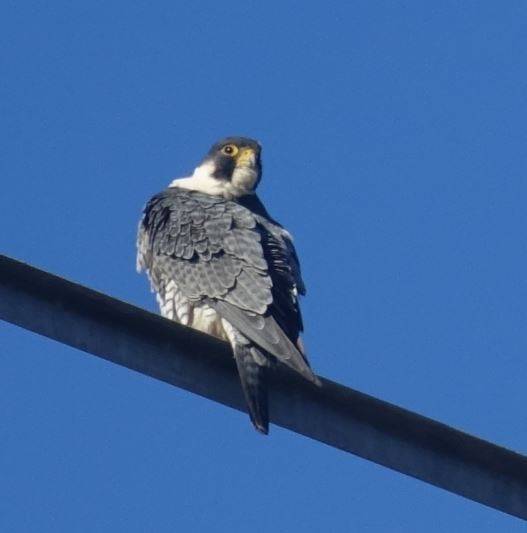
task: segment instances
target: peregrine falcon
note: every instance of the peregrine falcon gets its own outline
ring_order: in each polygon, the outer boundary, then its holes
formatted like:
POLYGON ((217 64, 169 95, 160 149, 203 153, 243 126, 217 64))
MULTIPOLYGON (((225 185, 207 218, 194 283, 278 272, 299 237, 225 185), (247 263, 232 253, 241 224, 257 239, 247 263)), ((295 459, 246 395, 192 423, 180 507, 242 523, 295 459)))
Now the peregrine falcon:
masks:
POLYGON ((289 232, 271 218, 255 192, 262 175, 260 143, 248 138, 228 137, 214 144, 190 177, 175 179, 167 189, 157 194, 146 204, 139 226, 137 264, 138 271, 146 271, 158 301, 162 316, 228 341, 232 348, 249 414, 254 427, 263 434, 268 433, 269 418, 267 400, 266 369, 278 361, 290 367, 315 384, 321 384, 309 366, 300 337, 303 328, 298 296, 305 294, 298 258, 289 232))

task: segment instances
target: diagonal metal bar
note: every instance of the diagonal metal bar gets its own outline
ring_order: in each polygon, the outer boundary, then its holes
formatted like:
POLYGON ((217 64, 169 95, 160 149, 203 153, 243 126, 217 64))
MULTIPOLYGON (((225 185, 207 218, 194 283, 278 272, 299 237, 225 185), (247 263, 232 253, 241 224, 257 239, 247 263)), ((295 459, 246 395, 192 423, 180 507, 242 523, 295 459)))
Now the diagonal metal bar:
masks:
MULTIPOLYGON (((432 420, 325 379, 320 389, 284 368, 273 371, 270 394, 270 406, 273 423, 517 517, 527 519, 527 457, 464 433, 432 420)), ((0 318, 24 328, 242 411, 245 409, 232 356, 227 345, 211 337, 178 325, 128 304, 4 256, 0 256, 0 318)))

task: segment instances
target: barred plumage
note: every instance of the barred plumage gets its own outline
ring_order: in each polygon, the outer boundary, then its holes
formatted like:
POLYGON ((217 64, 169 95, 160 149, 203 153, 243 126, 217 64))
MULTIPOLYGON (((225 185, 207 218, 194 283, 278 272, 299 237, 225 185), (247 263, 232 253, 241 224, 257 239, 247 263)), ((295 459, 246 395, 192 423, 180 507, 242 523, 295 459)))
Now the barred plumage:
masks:
MULTIPOLYGON (((297 257, 289 234, 269 216, 253 191, 236 198, 230 198, 231 193, 217 194, 219 183, 213 182, 215 196, 203 191, 204 174, 197 171, 204 167, 217 170, 221 166, 213 156, 226 146, 237 146, 231 139, 221 143, 196 171, 193 177, 177 180, 166 190, 154 196, 145 207, 138 234, 138 269, 147 272, 164 316, 229 341, 232 345, 252 421, 259 431, 267 433, 268 427, 267 402, 265 390, 265 367, 278 359, 314 382, 318 382, 307 362, 299 337, 302 330, 302 324, 297 295, 305 293, 297 257)), ((238 151, 250 140, 238 139, 238 151)), ((243 182, 238 178, 236 191, 243 182)))

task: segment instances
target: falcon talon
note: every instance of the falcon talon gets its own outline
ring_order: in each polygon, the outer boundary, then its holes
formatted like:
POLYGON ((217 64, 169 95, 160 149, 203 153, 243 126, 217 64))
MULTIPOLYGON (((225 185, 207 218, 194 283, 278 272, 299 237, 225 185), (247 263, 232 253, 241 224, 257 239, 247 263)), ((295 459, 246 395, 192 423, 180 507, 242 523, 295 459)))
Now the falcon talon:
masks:
POLYGON ((167 318, 225 340, 231 344, 249 414, 254 427, 261 433, 267 434, 269 424, 266 369, 277 362, 287 365, 315 384, 321 385, 309 366, 300 336, 303 326, 298 296, 305 294, 298 258, 289 232, 271 218, 255 192, 262 175, 261 146, 251 138, 229 137, 214 144, 191 176, 173 180, 167 189, 157 194, 146 204, 139 226, 137 244, 137 269, 146 272, 160 307, 161 314, 167 318))

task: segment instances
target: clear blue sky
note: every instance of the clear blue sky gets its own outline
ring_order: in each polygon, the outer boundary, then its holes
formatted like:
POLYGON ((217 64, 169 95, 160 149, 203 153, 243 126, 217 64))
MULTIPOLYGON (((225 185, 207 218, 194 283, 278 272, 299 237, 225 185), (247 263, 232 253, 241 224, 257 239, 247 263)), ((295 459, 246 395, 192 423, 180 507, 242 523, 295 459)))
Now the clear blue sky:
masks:
MULTIPOLYGON (((307 344, 314 368, 327 377, 519 451, 527 452, 527 212, 527 59, 527 2, 453 1, 245 2, 123 2, 3 2, 0 8, 1 252, 151 310, 157 310, 145 279, 135 273, 135 230, 143 203, 173 178, 190 172, 211 142, 224 135, 250 135, 262 141, 265 172, 260 194, 273 215, 294 232, 309 292, 303 303, 307 344)), ((11 533, 228 531, 507 532, 525 531, 518 520, 273 426, 268 439, 255 434, 245 415, 3 323, 0 327, 0 530, 11 533)))

